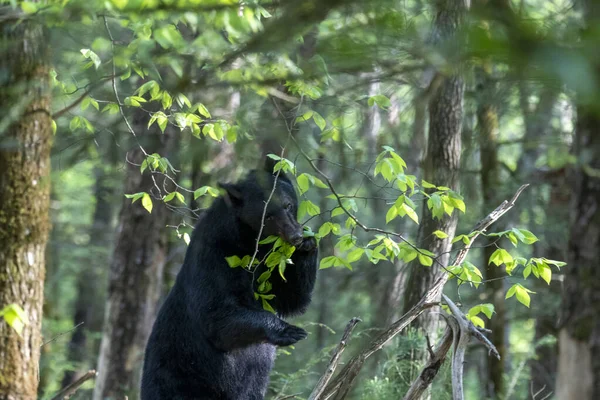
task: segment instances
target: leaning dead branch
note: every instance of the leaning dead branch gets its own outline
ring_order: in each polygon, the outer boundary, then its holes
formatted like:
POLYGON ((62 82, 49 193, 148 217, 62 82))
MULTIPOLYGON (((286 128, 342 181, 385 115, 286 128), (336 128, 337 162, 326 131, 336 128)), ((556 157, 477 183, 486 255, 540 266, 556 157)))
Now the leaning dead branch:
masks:
POLYGON ((357 324, 361 322, 360 318, 354 317, 349 322, 346 327, 341 339, 331 358, 326 370, 326 371, 320 379, 310 396, 309 400, 317 399, 322 394, 334 373, 336 368, 339 363, 341 355, 346 347, 352 332, 357 324))
POLYGON ((431 357, 417 378, 413 382, 402 400, 417 400, 421 398, 436 376, 444 362, 447 354, 453 343, 453 333, 452 329, 448 327, 445 333, 436 349, 432 351, 431 357))
MULTIPOLYGON (((448 273, 440 277, 415 306, 390 326, 357 355, 353 357, 324 390, 314 390, 310 400, 330 399, 341 400, 345 398, 350 391, 365 361, 374 353, 379 350, 388 342, 427 309, 439 304, 443 288, 448 279, 448 273)), ((452 338, 455 350, 453 358, 453 370, 460 369, 460 374, 455 377, 453 372, 453 385, 461 386, 454 391, 454 400, 462 399, 462 367, 464 359, 464 352, 470 336, 474 336, 485 344, 494 355, 495 348, 476 327, 470 328, 471 324, 460 310, 453 303, 455 310, 451 310, 453 315, 448 320, 452 329, 452 338), (457 356, 456 349, 461 350, 457 356)), ((470 243, 460 250, 454 260, 452 265, 459 265, 464 262, 470 249, 476 238, 507 212, 514 207, 516 201, 522 192, 528 185, 522 185, 510 200, 506 200, 476 225, 472 230, 470 236, 470 243)), ((442 362, 449 348, 449 344, 445 343, 444 339, 449 340, 446 334, 438 349, 437 356, 433 358, 433 362, 438 357, 442 362), (443 348, 447 351, 442 354, 443 348)), ((410 390, 425 390, 435 375, 429 379, 423 379, 422 374, 417 379, 423 380, 418 384, 425 387, 410 390)), ((451 301, 445 298, 449 305, 451 301)))

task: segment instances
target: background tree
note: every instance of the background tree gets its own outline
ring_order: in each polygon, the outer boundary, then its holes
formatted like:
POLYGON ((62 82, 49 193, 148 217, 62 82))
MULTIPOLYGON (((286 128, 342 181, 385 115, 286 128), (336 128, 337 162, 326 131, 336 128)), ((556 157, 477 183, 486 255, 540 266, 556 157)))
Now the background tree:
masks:
POLYGON ((52 128, 50 110, 47 43, 44 39, 44 27, 35 21, 20 23, 18 10, 2 12, 1 32, 2 60, 0 67, 2 71, 0 98, 0 104, 5 112, 1 120, 0 146, 0 306, 6 323, 0 323, 0 399, 33 399, 37 397, 38 375, 38 360, 40 355, 43 294, 43 284, 45 273, 45 250, 49 228, 48 212, 50 197, 50 150, 52 139, 52 128))

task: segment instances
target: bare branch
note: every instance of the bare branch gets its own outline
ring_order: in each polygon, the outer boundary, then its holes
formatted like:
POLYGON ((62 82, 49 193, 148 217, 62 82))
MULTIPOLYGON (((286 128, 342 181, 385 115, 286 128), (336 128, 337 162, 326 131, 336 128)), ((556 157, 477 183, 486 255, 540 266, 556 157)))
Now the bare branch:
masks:
POLYGON ((416 400, 420 399, 422 395, 432 383, 440 368, 445 360, 446 356, 452 345, 453 341, 453 335, 452 330, 448 327, 437 348, 431 351, 430 359, 417 378, 413 382, 407 393, 404 396, 403 400, 416 400))
POLYGON ((466 350, 471 336, 475 336, 479 340, 487 347, 490 353, 500 359, 500 356, 495 346, 486 338, 482 335, 478 328, 474 326, 472 322, 468 320, 462 312, 451 299, 442 294, 444 300, 448 305, 452 314, 452 318, 448 318, 454 337, 454 354, 452 360, 452 374, 453 400, 464 400, 463 377, 463 367, 466 350))
POLYGON ((95 370, 90 370, 81 377, 75 381, 68 385, 57 393, 51 400, 66 400, 70 398, 85 382, 96 377, 97 373, 95 370))
POLYGON ((340 341, 327 367, 326 371, 319 380, 315 388, 311 394, 308 400, 315 400, 322 394, 334 373, 342 354, 346 347, 351 334, 356 325, 361 322, 360 318, 354 317, 348 323, 340 341))

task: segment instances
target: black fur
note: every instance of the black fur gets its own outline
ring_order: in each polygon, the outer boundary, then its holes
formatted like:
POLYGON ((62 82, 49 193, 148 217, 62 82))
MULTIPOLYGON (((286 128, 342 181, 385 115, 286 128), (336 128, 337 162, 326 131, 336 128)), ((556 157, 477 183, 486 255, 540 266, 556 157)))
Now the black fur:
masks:
MULTIPOLYGON (((256 289, 256 279, 264 268, 260 266, 254 275, 240 267, 230 269, 224 257, 253 255, 265 202, 273 186, 272 163, 267 163, 267 171, 254 171, 240 183, 222 185, 228 194, 218 199, 204 215, 193 233, 181 271, 156 320, 146 350, 142 382, 141 400, 198 400, 202 399, 237 400, 260 400, 264 397, 275 356, 275 346, 288 346, 307 336, 303 329, 289 324, 280 318, 304 312, 310 302, 317 271, 317 248, 314 238, 302 238, 302 228, 296 220, 298 202, 292 184, 284 174, 280 174, 274 195, 269 203, 262 237, 277 235, 298 247, 292 257, 293 262, 285 271, 286 283, 276 272, 270 277, 276 297, 270 301, 278 315, 265 311, 253 295, 256 289)), ((259 259, 269 249, 265 248, 259 251, 259 259)))

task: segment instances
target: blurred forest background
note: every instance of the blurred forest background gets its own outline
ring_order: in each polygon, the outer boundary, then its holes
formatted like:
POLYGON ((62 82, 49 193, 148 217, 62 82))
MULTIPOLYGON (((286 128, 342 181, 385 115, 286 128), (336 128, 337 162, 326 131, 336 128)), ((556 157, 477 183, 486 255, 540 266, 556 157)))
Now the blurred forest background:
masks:
MULTIPOLYGON (((300 219, 320 237, 321 270, 309 312, 293 322, 309 330, 309 339, 279 351, 267 398, 308 398, 350 318, 361 318, 342 360, 349 359, 412 306, 441 275, 450 278, 444 289, 476 325, 485 325, 502 358, 499 362, 478 342, 468 347, 465 369, 466 399, 600 399, 600 1, 594 0, 273 0, 76 0, 6 1, 0 5, 1 44, 0 189, 0 342, 0 399, 47 399, 91 369, 99 370, 72 398, 77 399, 137 399, 143 350, 154 316, 179 271, 193 226, 218 192, 218 181, 234 181, 249 170, 260 166, 266 154, 284 155, 287 174, 295 174, 301 196, 300 219), (511 210, 474 243, 464 264, 451 265, 457 250, 469 244, 471 228, 525 184, 530 184, 511 210)), ((441 308, 432 308, 367 360, 349 399, 402 399, 428 356, 426 335, 435 344, 445 326, 441 308)), ((431 399, 452 399, 448 361, 432 384, 431 399)))

